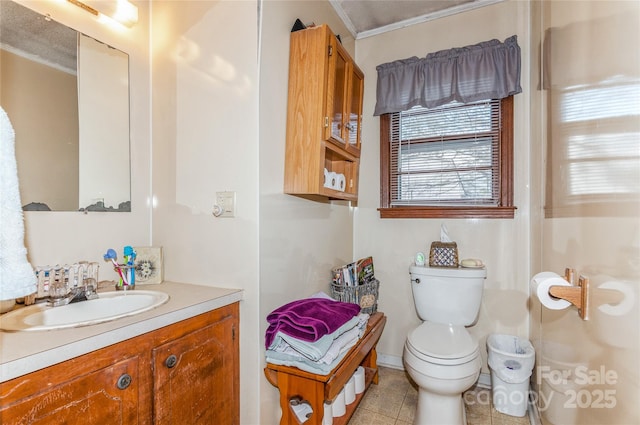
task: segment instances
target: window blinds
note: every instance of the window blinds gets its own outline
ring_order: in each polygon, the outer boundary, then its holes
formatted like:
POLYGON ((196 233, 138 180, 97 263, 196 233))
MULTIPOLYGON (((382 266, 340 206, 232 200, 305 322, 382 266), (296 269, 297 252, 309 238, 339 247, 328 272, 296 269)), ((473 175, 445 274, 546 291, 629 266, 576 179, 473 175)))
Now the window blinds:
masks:
POLYGON ((500 99, 466 104, 455 103, 432 109, 415 107, 407 111, 391 114, 390 136, 391 144, 391 206, 410 205, 414 206, 437 205, 497 205, 499 201, 500 131, 500 99))

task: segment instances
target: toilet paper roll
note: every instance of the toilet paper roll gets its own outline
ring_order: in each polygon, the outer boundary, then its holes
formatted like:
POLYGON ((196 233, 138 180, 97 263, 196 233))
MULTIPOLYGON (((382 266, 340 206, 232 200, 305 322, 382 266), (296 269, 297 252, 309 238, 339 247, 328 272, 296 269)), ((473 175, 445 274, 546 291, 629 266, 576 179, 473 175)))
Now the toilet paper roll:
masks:
POLYGON ((536 280, 540 281, 552 277, 557 278, 561 277, 561 276, 554 272, 549 271, 545 271, 537 274, 532 277, 531 281, 536 280))
POLYGON ((299 423, 303 423, 312 416, 313 410, 309 404, 305 402, 299 402, 296 400, 291 400, 290 404, 293 411, 298 420, 299 423))
POLYGON ((345 390, 344 387, 336 397, 332 403, 332 413, 333 417, 339 417, 345 415, 346 411, 345 394, 345 390))
POLYGON ((356 397, 355 388, 355 377, 352 375, 345 385, 344 392, 345 390, 345 404, 350 404, 354 402, 356 397))
POLYGON ((355 372, 354 374, 355 380, 355 390, 356 394, 359 394, 365 391, 365 371, 363 367, 359 366, 355 372))
POLYGON ((343 191, 344 193, 346 182, 345 175, 340 173, 341 174, 336 174, 336 185, 334 189, 336 190, 343 191))
POLYGON ((330 171, 328 174, 328 179, 326 187, 330 188, 335 190, 337 186, 337 173, 330 171))
POLYGON ((330 185, 330 173, 325 167, 324 169, 324 179, 323 186, 328 188, 332 187, 330 185))
POLYGON ((328 403, 324 403, 324 413, 323 418, 322 425, 333 425, 333 418, 332 405, 328 403))
POLYGON ((552 297, 549 293, 550 286, 572 286, 569 282, 554 273, 548 272, 536 274, 531 281, 531 285, 532 293, 536 295, 542 305, 551 310, 562 310, 569 307, 571 304, 569 301, 552 297))

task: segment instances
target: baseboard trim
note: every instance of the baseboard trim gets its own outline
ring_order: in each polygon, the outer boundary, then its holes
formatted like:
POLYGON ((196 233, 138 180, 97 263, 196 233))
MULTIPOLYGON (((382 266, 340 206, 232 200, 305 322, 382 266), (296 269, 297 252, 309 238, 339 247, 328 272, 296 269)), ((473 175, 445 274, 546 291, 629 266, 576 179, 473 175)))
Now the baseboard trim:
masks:
POLYGON ((404 367, 402 357, 387 355, 381 354, 377 354, 377 364, 380 366, 386 367, 399 370, 404 370, 404 367))
POLYGON ((529 400, 528 407, 528 413, 529 421, 531 425, 542 425, 541 417, 537 406, 534 400, 533 401, 532 390, 530 386, 529 400))
POLYGON ((478 379, 477 386, 488 389, 491 389, 491 381, 490 374, 485 373, 481 373, 478 379))

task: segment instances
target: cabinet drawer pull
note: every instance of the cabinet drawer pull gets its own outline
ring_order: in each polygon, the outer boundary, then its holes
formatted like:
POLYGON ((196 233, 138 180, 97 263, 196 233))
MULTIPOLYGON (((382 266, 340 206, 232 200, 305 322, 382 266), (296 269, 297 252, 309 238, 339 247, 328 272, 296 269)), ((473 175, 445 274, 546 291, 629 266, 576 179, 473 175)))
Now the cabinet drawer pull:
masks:
POLYGON ((121 390, 123 390, 129 387, 132 381, 132 377, 129 374, 125 373, 118 378, 117 384, 117 388, 121 390))
POLYGON ((173 368, 177 363, 177 359, 176 355, 171 355, 166 359, 165 364, 167 368, 173 368))

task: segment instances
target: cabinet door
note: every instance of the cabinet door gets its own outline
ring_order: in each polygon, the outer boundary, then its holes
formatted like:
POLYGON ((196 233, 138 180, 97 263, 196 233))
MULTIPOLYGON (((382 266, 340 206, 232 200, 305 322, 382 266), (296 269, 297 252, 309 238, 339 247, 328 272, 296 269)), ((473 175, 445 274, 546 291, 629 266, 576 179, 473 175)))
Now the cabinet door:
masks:
POLYGON ((238 347, 235 335, 236 321, 233 316, 226 316, 219 321, 157 347, 152 352, 152 363, 154 367, 154 424, 190 425, 203 424, 237 424, 239 420, 236 409, 238 394, 237 381, 235 377, 238 347))
POLYGON ((360 69, 354 65, 351 65, 350 69, 349 96, 347 114, 347 123, 346 127, 348 136, 349 147, 360 150, 362 115, 364 80, 364 76, 360 69))
POLYGON ((331 34, 329 44, 329 63, 327 97, 327 113, 325 133, 325 139, 337 143, 344 148, 347 135, 345 126, 347 117, 345 115, 348 78, 348 69, 350 60, 348 55, 333 35, 331 34))
MULTIPOLYGON (((39 376, 35 379, 43 384, 41 389, 13 404, 9 401, 3 401, 0 410, 0 423, 4 425, 25 424, 33 425, 56 424, 76 425, 123 424, 138 424, 138 403, 139 385, 138 358, 131 358, 102 369, 85 373, 73 379, 56 384, 52 384, 56 377, 54 372, 48 379, 39 376)), ((29 385, 30 378, 24 378, 25 385, 29 385)))

